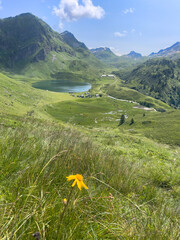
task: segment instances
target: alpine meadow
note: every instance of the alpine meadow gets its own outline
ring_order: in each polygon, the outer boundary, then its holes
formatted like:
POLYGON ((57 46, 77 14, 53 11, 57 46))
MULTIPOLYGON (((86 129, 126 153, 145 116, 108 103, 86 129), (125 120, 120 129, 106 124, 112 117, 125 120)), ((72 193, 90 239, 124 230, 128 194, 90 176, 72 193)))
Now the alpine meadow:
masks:
MULTIPOLYGON (((18 0, 16 4, 0 1, 0 39, 0 240, 156 240, 180 240, 180 43, 178 39, 164 49, 166 37, 162 27, 163 45, 158 34, 156 40, 157 48, 151 53, 151 45, 145 39, 146 27, 142 33, 138 29, 138 20, 140 16, 139 0, 135 3, 131 0, 129 4, 124 0, 120 3, 86 0, 56 0, 52 3, 48 0, 32 0, 31 4, 18 0), (53 23, 56 18, 61 30, 53 23), (110 39, 110 26, 114 33, 110 39), (113 14, 118 20, 113 22, 113 14), (162 50, 156 51, 161 44, 162 50), (150 54, 145 54, 145 47, 150 54), (112 23, 108 20, 112 15, 112 23), (140 46, 143 53, 139 53, 140 46), (133 40, 134 44, 129 43, 133 40)), ((145 24, 150 32, 156 25, 148 25, 148 21, 142 22, 141 29, 145 24)), ((149 1, 149 8, 160 4, 149 1)), ((168 8, 165 1, 162 11, 168 8)), ((177 28, 172 28, 175 33, 177 28)))

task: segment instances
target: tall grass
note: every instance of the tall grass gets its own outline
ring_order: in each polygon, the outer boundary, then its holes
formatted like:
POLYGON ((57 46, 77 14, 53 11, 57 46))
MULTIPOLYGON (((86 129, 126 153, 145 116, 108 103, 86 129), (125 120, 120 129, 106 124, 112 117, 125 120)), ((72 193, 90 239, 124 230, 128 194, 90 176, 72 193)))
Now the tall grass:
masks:
POLYGON ((0 131, 0 154, 1 158, 0 165, 0 239, 33 239, 32 233, 40 232, 41 239, 73 239, 174 239, 179 239, 179 224, 178 219, 179 215, 178 198, 171 189, 164 187, 158 186, 142 175, 143 163, 129 161, 128 157, 122 156, 110 150, 106 150, 99 144, 94 143, 86 136, 71 128, 67 128, 48 122, 27 119, 22 122, 22 124, 14 128, 5 127, 1 124, 0 131), (82 174, 85 182, 89 189, 80 191, 75 186, 68 206, 62 219, 61 217, 65 206, 63 200, 64 198, 68 198, 72 188, 71 183, 66 181, 66 176, 77 173, 82 174))

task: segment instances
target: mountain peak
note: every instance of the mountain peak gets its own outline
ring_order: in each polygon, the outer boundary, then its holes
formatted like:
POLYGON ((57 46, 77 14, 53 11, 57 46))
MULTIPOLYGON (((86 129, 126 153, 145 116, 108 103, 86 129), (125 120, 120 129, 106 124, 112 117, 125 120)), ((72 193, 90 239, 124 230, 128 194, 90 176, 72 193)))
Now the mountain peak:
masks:
POLYGON ((89 50, 94 54, 95 53, 101 53, 106 52, 114 54, 110 49, 111 48, 105 47, 100 47, 98 48, 93 49, 89 50))
POLYGON ((95 57, 104 62, 107 63, 117 62, 119 59, 119 57, 114 54, 111 50, 110 48, 106 47, 100 47, 98 48, 89 50, 92 52, 95 57))
POLYGON ((49 52, 53 50, 58 52, 59 51, 73 51, 65 44, 64 44, 60 35, 51 29, 51 27, 43 21, 34 15, 30 13, 24 13, 14 17, 6 18, 0 20, 0 50, 1 54, 0 58, 0 62, 7 67, 23 66, 29 62, 34 62, 44 60, 49 52), (3 61, 4 57, 7 60, 3 61))
POLYGON ((87 50, 88 49, 84 43, 78 41, 72 33, 68 31, 65 31, 60 34, 66 44, 67 44, 74 49, 78 48, 82 48, 87 50))
POLYGON ((134 51, 131 51, 130 53, 125 56, 130 57, 135 59, 138 58, 142 58, 142 55, 141 54, 134 51))
POLYGON ((25 12, 27 13, 23 13, 16 16, 17 17, 29 16, 36 17, 36 16, 29 12, 25 12))

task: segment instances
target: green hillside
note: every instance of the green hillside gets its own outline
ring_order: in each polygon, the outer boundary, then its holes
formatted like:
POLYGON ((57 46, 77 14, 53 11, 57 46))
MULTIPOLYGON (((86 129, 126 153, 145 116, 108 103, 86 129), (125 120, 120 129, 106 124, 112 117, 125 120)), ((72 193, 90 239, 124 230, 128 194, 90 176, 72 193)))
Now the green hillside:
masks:
POLYGON ((135 68, 131 71, 122 72, 120 71, 115 73, 122 79, 125 80, 125 86, 132 88, 139 91, 144 94, 161 100, 168 104, 173 106, 178 107, 180 103, 180 88, 179 65, 179 60, 173 61, 168 59, 161 58, 149 60, 135 68))
MULTIPOLYGON (((56 116, 59 116, 59 120, 39 120, 31 115, 22 116, 1 114, 0 119, 0 129, 1 135, 0 142, 1 160, 0 167, 1 175, 0 202, 1 206, 0 223, 0 229, 1 239, 8 239, 11 235, 13 239, 32 239, 32 234, 39 232, 42 238, 53 239, 94 239, 94 235, 98 239, 136 239, 137 235, 141 239, 178 239, 179 227, 178 199, 179 195, 179 157, 180 149, 174 145, 170 146, 159 143, 136 132, 140 121, 149 121, 150 115, 155 121, 153 113, 143 118, 141 110, 131 110, 132 106, 130 103, 121 103, 104 98, 97 100, 77 101, 73 102, 69 101, 56 104, 56 116), (129 119, 125 126, 118 127, 118 122, 115 121, 119 108, 135 117, 135 126, 129 126, 129 119), (85 183, 89 189, 80 191, 76 186, 72 188, 71 183, 67 182, 66 177, 77 173, 83 175, 85 183), (112 114, 105 114, 116 110, 114 105, 118 105, 117 112, 112 114), (69 199, 68 206, 63 202, 64 198, 69 199), (98 122, 104 118, 103 113, 105 117, 102 124, 98 122), (68 121, 75 115, 74 121, 68 121), (97 119, 97 124, 93 121, 93 117, 97 119), (113 123, 109 118, 114 118, 113 123), (65 125, 60 125, 62 120, 65 125)), ((55 117, 49 110, 50 106, 46 110, 55 117)), ((162 136, 160 141, 168 136, 162 136)))
POLYGON ((110 49, 105 47, 106 48, 101 47, 101 48, 92 49, 90 50, 94 55, 97 58, 102 61, 106 63, 112 64, 118 61, 119 59, 119 57, 114 54, 110 49))
POLYGON ((29 13, 25 13, 27 14, 22 14, 15 17, 12 17, 0 20, 0 47, 1 53, 0 62, 3 67, 14 69, 21 69, 31 62, 37 62, 41 60, 45 60, 48 53, 54 50, 58 52, 66 52, 72 55, 74 54, 70 47, 63 42, 61 36, 57 33, 52 30, 47 24, 40 19, 29 13))

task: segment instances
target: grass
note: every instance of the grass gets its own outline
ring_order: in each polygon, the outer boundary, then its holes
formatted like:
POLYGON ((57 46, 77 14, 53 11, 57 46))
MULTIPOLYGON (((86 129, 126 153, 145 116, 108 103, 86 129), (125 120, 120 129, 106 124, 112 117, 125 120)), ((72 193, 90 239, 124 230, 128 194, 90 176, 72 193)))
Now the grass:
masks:
MULTIPOLYGON (((108 98, 103 90, 108 84, 112 84, 115 80, 101 79, 93 83, 92 94, 102 92, 103 98, 81 99, 67 94, 49 92, 32 88, 30 84, 36 79, 28 79, 24 82, 25 78, 16 76, 13 78, 0 74, 0 81, 1 100, 0 107, 0 154, 1 158, 0 165, 0 239, 33 239, 32 234, 39 232, 42 239, 68 239, 72 240, 83 239, 167 239, 179 239, 179 207, 180 185, 179 176, 180 170, 179 165, 180 161, 179 134, 179 111, 166 108, 166 112, 162 113, 156 112, 151 112, 133 108, 136 104, 108 98), (72 189, 71 182, 67 182, 66 176, 79 173, 83 175, 85 183, 90 189, 79 191, 75 185, 67 209, 63 199, 68 197, 72 189), (124 114, 128 117, 123 125, 118 127, 120 115, 124 114), (8 103, 13 96, 14 101, 13 106, 6 106, 4 102, 8 103), (132 116, 135 121, 134 125, 129 125, 132 116)), ((156 102, 159 106, 164 103, 156 102)))
POLYGON ((63 93, 60 95, 56 93, 52 92, 48 92, 36 89, 32 87, 28 81, 25 82, 23 77, 22 79, 22 77, 18 80, 8 77, 0 72, 0 93, 1 91, 0 100, 0 109, 1 113, 7 113, 17 115, 25 115, 32 112, 35 117, 45 117, 46 114, 44 110, 44 105, 48 103, 54 103, 58 101, 64 100, 68 100, 73 99, 69 94, 65 94, 63 93))
POLYGON ((30 79, 36 78, 43 79, 52 79, 54 74, 55 75, 61 72, 81 74, 87 78, 93 78, 100 74, 103 69, 106 67, 91 54, 87 54, 87 56, 84 56, 82 52, 77 52, 74 56, 67 53, 62 53, 64 52, 59 53, 51 51, 47 56, 45 61, 41 61, 32 63, 27 65, 28 66, 21 70, 20 75, 25 76, 30 79))
POLYGON ((132 108, 138 104, 115 100, 104 96, 103 98, 82 99, 74 98, 74 101, 63 101, 55 104, 47 105, 46 109, 48 114, 49 114, 55 119, 62 121, 62 122, 85 127, 89 129, 92 128, 107 128, 112 132, 117 130, 122 131, 135 135, 139 135, 147 137, 163 143, 174 145, 180 145, 179 138, 180 140, 180 132, 176 130, 179 128, 180 120, 180 110, 168 110, 165 112, 146 111, 142 109, 132 108), (122 113, 126 116, 125 122, 122 126, 118 127, 122 113), (135 120, 134 124, 130 125, 132 117, 135 120))
MULTIPOLYGON (((40 232, 42 239, 161 239, 178 239, 178 202, 176 185, 178 184, 178 176, 175 177, 175 168, 171 169, 175 180, 170 183, 172 188, 162 187, 156 183, 157 179, 162 182, 161 178, 156 175, 145 175, 152 167, 148 162, 156 163, 156 167, 161 168, 160 160, 157 164, 153 156, 158 159, 160 154, 159 149, 153 142, 136 142, 137 149, 141 149, 141 155, 148 151, 155 154, 149 154, 147 159, 142 161, 140 154, 136 155, 137 162, 131 162, 130 152, 126 155, 120 155, 114 151, 105 150, 103 145, 94 143, 85 135, 70 128, 69 129, 47 122, 27 119, 18 127, 13 129, 1 127, 1 176, 1 222, 0 227, 1 239, 31 239, 34 232, 40 232), (61 222, 60 217, 64 208, 63 199, 67 197, 71 190, 71 184, 65 180, 67 175, 81 173, 84 177, 84 181, 90 189, 80 191, 75 188, 69 205, 61 222), (145 168, 147 172, 143 173, 145 168)), ((164 153, 170 162, 173 155, 172 149, 167 149, 169 156, 164 153)), ((160 176, 162 171, 156 171, 160 176)))
POLYGON ((117 82, 114 83, 107 87, 105 86, 104 88, 108 94, 116 98, 122 99, 126 99, 132 101, 139 102, 137 103, 144 102, 149 103, 152 107, 157 108, 170 109, 170 107, 165 103, 161 101, 151 97, 143 95, 143 94, 133 89, 128 88, 124 87, 122 87, 118 80, 117 82))

